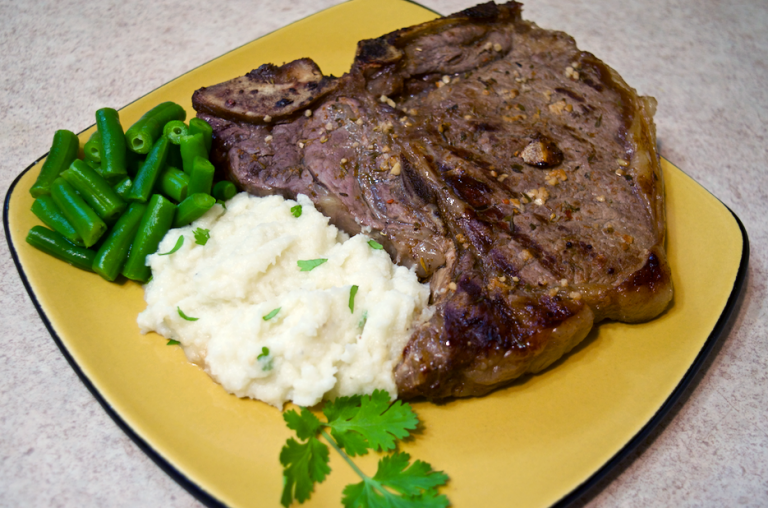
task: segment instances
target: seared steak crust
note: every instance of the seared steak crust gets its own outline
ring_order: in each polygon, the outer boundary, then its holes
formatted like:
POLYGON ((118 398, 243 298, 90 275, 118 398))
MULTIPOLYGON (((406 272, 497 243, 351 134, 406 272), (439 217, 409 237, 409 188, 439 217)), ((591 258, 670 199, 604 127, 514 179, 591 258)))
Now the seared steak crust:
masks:
POLYGON ((638 96, 616 73, 591 54, 579 50, 567 34, 544 30, 521 18, 521 4, 511 2, 503 5, 483 4, 451 16, 361 42, 351 71, 340 78, 324 77, 311 60, 304 59, 278 67, 266 65, 244 77, 194 92, 193 106, 215 129, 213 160, 241 188, 257 195, 280 194, 291 199, 304 192, 339 227, 350 234, 365 232, 385 246, 395 262, 411 267, 431 285, 434 316, 415 331, 395 372, 401 398, 480 395, 520 375, 544 369, 584 338, 595 322, 608 318, 629 322, 648 320, 664 310, 672 297, 671 279, 664 249, 663 181, 656 151, 652 98, 638 96))

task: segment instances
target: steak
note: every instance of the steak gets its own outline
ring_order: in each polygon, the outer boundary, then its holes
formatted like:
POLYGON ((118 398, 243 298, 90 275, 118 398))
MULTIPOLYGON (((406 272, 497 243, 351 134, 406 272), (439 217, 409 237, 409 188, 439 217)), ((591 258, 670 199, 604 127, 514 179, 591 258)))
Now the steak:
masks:
POLYGON ((306 193, 331 222, 349 234, 365 233, 383 245, 396 263, 414 268, 421 280, 429 282, 434 315, 414 331, 394 372, 400 397, 437 399, 484 394, 525 373, 541 371, 583 340, 596 322, 606 319, 637 323, 661 314, 672 298, 671 276, 664 248, 665 227, 663 181, 655 143, 654 98, 638 96, 616 72, 588 52, 580 51, 569 35, 540 28, 521 17, 521 3, 483 4, 455 14, 359 43, 352 69, 340 78, 325 76, 311 59, 302 59, 280 66, 266 64, 242 77, 195 91, 192 105, 214 128, 212 159, 224 176, 252 194, 293 197, 306 193))

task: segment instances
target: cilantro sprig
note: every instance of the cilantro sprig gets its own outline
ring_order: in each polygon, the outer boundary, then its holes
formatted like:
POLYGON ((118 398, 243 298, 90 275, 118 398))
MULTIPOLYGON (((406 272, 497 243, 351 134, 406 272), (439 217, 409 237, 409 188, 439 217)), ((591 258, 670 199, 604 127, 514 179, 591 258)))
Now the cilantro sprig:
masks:
POLYGON ((438 493, 437 488, 447 482, 448 476, 439 471, 433 471, 430 464, 417 460, 410 464, 410 456, 403 452, 395 452, 380 459, 377 472, 372 478, 359 469, 350 457, 367 454, 369 450, 389 452, 395 450, 397 440, 406 438, 418 423, 418 419, 409 404, 398 401, 391 403, 389 394, 381 389, 368 396, 340 397, 324 406, 323 413, 327 421, 323 422, 306 408, 286 412, 283 416, 289 428, 295 431, 299 441, 291 437, 281 450, 280 461, 284 468, 284 487, 280 503, 287 508, 296 499, 300 504, 309 499, 315 484, 324 481, 330 471, 328 446, 318 439, 319 434, 330 444, 362 479, 360 483, 349 485, 344 489, 342 501, 346 508, 443 508, 449 505, 447 497, 438 493))

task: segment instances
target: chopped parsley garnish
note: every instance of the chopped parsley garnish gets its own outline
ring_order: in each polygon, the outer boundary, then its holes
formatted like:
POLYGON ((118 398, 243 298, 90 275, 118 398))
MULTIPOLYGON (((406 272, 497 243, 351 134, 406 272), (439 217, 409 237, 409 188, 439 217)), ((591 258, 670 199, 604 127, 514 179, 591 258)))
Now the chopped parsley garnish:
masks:
POLYGON ((350 290, 349 303, 349 307, 351 312, 354 313, 354 300, 355 296, 357 293, 358 289, 359 289, 357 285, 353 285, 350 290))
POLYGON ((306 271, 310 271, 328 261, 328 259, 324 258, 318 258, 320 259, 304 260, 298 260, 297 263, 302 272, 306 271))
POLYGON ((273 362, 271 357, 270 359, 270 352, 268 347, 262 347, 262 352, 257 356, 257 360, 263 363, 262 369, 265 371, 270 371, 273 367, 273 362))
POLYGON ((281 309, 281 307, 279 307, 269 312, 267 315, 263 316, 263 321, 267 321, 275 317, 281 309))
POLYGON ((363 314, 359 322, 358 323, 358 327, 363 329, 367 321, 368 316, 368 312, 366 309, 363 314))
POLYGON ((293 216, 297 218, 301 216, 302 214, 302 205, 294 205, 290 210, 293 216))
POLYGON ((182 234, 178 239, 175 245, 169 252, 165 253, 160 253, 157 255, 163 256, 172 254, 179 250, 183 244, 185 238, 182 234))
POLYGON ((195 239, 195 243, 201 245, 205 245, 210 238, 210 233, 208 229, 196 228, 193 232, 195 239))
POLYGON ((373 477, 368 476, 356 466, 350 457, 368 454, 368 450, 391 452, 395 450, 397 440, 406 438, 417 426, 418 420, 410 405, 397 400, 392 404, 386 391, 376 390, 372 395, 341 397, 325 404, 323 413, 327 421, 323 422, 306 408, 301 408, 298 414, 294 409, 283 414, 288 427, 296 432, 298 440, 290 437, 280 452, 280 461, 283 466, 284 486, 280 504, 287 507, 295 500, 301 503, 309 499, 316 483, 324 481, 330 472, 328 447, 318 437, 318 433, 332 446, 361 478, 362 482, 347 486, 343 491, 342 503, 346 507, 392 508, 447 507, 450 503, 445 495, 440 495, 437 489, 448 481, 448 476, 440 471, 433 471, 430 464, 417 460, 411 463, 409 454, 401 452, 390 453, 379 460, 377 471, 373 477))
POLYGON ((196 321, 200 318, 187 316, 177 305, 177 310, 180 317, 188 321, 196 321))
POLYGON ((374 240, 370 240, 367 242, 370 247, 376 250, 383 250, 383 246, 379 243, 374 240))
POLYGON ((179 345, 180 343, 179 341, 172 339, 168 339, 167 344, 165 345, 171 346, 175 345, 179 345))

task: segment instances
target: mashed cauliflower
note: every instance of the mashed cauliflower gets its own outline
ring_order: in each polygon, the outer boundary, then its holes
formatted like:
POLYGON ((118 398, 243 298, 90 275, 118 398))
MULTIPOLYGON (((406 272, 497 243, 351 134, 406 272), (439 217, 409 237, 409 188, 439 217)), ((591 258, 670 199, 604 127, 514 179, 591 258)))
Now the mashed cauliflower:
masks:
POLYGON ((183 246, 173 254, 148 256, 154 279, 145 287, 146 310, 137 317, 142 334, 153 331, 180 342, 189 360, 200 365, 228 391, 242 397, 252 397, 280 407, 287 401, 310 407, 325 398, 364 393, 380 388, 396 395, 393 371, 416 323, 427 318, 429 287, 419 283, 413 271, 393 264, 385 251, 372 248, 364 234, 350 238, 329 223, 306 196, 300 195, 297 203, 277 196, 258 198, 242 193, 228 201, 226 211, 218 205, 190 226, 171 230, 161 242, 158 252, 169 252, 183 234, 183 246), (310 271, 300 271, 298 260, 328 259, 310 271), (194 229, 209 229, 210 238, 205 245, 195 244, 194 229), (296 219, 290 209, 301 204, 302 214, 296 219), (353 285, 359 288, 353 298, 353 312, 350 298, 353 285), (197 318, 195 322, 180 317, 179 308, 186 316, 197 318))

